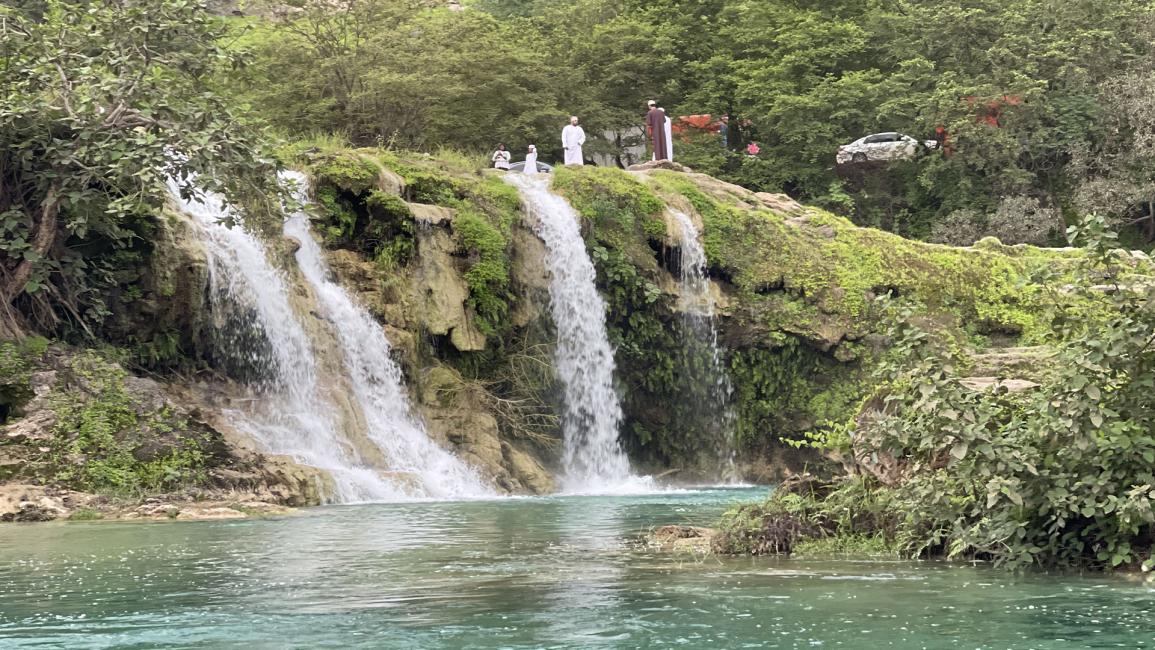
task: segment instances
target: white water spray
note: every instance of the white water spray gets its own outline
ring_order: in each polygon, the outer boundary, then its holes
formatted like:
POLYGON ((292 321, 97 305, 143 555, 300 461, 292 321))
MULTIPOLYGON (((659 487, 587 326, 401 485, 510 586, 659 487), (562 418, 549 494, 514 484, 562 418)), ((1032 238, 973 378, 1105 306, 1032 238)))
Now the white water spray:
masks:
MULTIPOLYGON (((381 326, 343 287, 332 280, 321 249, 311 233, 307 214, 299 210, 288 216, 283 232, 301 242, 295 257, 304 277, 315 292, 321 314, 335 332, 341 347, 346 373, 365 421, 369 438, 380 448, 391 465, 390 471, 402 474, 401 487, 408 496, 447 498, 471 497, 491 494, 473 470, 430 439, 421 422, 413 415, 405 392, 401 370, 390 354, 391 347, 381 326)), ((288 172, 283 176, 296 185, 297 200, 304 204, 307 199, 307 179, 299 173, 288 172)))
POLYGON ((557 331, 556 372, 564 387, 565 404, 563 421, 564 443, 563 461, 565 490, 570 491, 617 491, 640 480, 631 475, 628 460, 619 443, 618 432, 623 413, 613 387, 614 357, 607 335, 605 320, 606 305, 595 287, 595 269, 582 240, 578 215, 564 198, 549 192, 547 177, 512 174, 505 179, 518 188, 536 231, 550 253, 544 261, 550 275, 550 308, 557 331))
MULTIPOLYGON (((357 425, 341 421, 333 396, 321 389, 316 353, 299 315, 293 308, 286 276, 273 267, 261 242, 245 229, 242 218, 228 209, 219 196, 206 192, 188 200, 180 199, 175 182, 169 185, 177 204, 197 223, 208 260, 212 311, 220 354, 256 375, 257 398, 244 408, 227 411, 231 423, 254 439, 265 453, 288 455, 303 464, 321 469, 331 476, 335 493, 329 498, 344 503, 386 501, 415 497, 464 496, 488 492, 467 469, 462 472, 472 480, 452 481, 458 476, 448 473, 446 483, 428 479, 407 462, 412 455, 389 467, 380 467, 379 455, 393 462, 395 446, 380 443, 396 431, 379 426, 398 402, 392 398, 365 407, 383 392, 400 391, 400 376, 384 350, 387 363, 377 375, 370 366, 381 363, 379 358, 360 358, 361 349, 351 349, 345 339, 346 327, 336 327, 347 359, 357 359, 363 367, 348 363, 347 382, 353 386, 365 416, 358 419, 378 426, 368 434, 382 449, 359 449, 344 427, 357 425), (373 386, 374 381, 387 385, 396 378, 397 388, 373 386), (228 228, 222 220, 235 222, 228 228)), ((299 260, 315 260, 312 270, 325 276, 318 248, 309 236, 304 215, 292 215, 304 232, 299 260)), ((322 284, 317 291, 332 325, 338 325, 329 305, 341 288, 322 284)), ((405 422, 404 431, 412 429, 406 404, 396 417, 405 422)), ((444 469, 444 464, 433 463, 435 476, 444 469)))

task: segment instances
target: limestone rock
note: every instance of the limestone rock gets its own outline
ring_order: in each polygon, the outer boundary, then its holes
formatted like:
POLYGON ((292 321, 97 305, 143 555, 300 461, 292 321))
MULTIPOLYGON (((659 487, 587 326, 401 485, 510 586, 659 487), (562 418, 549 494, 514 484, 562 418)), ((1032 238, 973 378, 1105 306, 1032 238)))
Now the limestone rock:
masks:
POLYGON ((430 437, 451 446, 459 457, 480 471, 482 476, 492 477, 497 486, 508 492, 540 494, 554 490, 552 478, 533 457, 502 440, 500 427, 480 386, 466 380, 454 370, 440 365, 428 370, 423 376, 418 397, 430 437))
POLYGON ((791 214, 803 212, 806 209, 802 205, 787 195, 774 193, 758 192, 754 194, 761 202, 766 207, 776 211, 791 214))
POLYGON ((52 427, 56 424, 57 418, 56 413, 50 410, 38 410, 28 416, 18 420, 13 423, 0 428, 0 445, 7 443, 18 443, 41 442, 51 440, 52 436, 52 427))
POLYGON ((542 318, 549 303, 549 274, 544 264, 548 252, 544 243, 525 226, 521 224, 514 226, 511 238, 513 252, 510 261, 511 280, 518 298, 513 304, 511 319, 515 327, 524 327, 542 318))
POLYGON ((1041 380, 1054 356, 1054 350, 1046 346, 994 348, 981 351, 970 356, 973 362, 973 375, 980 377, 994 376, 1001 377, 1012 377, 1037 381, 1041 380))
POLYGON ((457 246, 448 230, 439 227, 425 228, 418 228, 418 243, 417 268, 414 278, 415 297, 421 323, 428 332, 435 335, 448 336, 452 345, 461 352, 485 350, 486 338, 476 327, 467 308, 468 288, 461 273, 457 268, 454 257, 457 246))
POLYGON ((542 467, 540 463, 531 456, 515 448, 507 442, 502 442, 502 450, 505 461, 511 475, 518 481, 530 492, 536 494, 546 494, 556 490, 556 484, 551 475, 542 467))
POLYGON ((388 194, 400 196, 405 192, 406 186, 404 179, 398 174, 390 169, 382 165, 379 170, 378 185, 378 189, 388 194))
POLYGON ((69 507, 66 502, 73 502, 73 495, 80 494, 43 486, 17 483, 0 485, 0 521, 9 522, 25 522, 48 521, 65 516, 69 513, 69 507))
POLYGON ((455 213, 453 209, 441 206, 415 203, 407 203, 413 217, 417 221, 419 225, 436 226, 442 226, 450 224, 453 220, 455 213))
POLYGON ((628 171, 635 172, 643 172, 658 169, 687 173, 693 170, 679 163, 667 160, 657 160, 655 161, 649 161, 632 165, 627 168, 628 171))

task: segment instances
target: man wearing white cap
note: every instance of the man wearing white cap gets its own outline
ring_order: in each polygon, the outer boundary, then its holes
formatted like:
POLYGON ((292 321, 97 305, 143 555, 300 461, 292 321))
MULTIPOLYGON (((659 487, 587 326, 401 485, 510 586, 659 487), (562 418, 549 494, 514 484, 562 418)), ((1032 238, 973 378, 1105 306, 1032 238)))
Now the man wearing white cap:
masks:
POLYGON ((577 116, 571 116, 569 124, 563 128, 562 135, 564 154, 564 165, 583 165, 582 145, 584 144, 586 138, 583 128, 577 124, 579 121, 577 116))

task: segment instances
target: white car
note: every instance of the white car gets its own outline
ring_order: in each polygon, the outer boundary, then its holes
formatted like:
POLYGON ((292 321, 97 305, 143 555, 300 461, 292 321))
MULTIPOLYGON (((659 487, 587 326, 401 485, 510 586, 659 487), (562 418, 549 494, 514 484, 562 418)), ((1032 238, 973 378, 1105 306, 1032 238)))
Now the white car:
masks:
POLYGON ((875 161, 890 161, 915 158, 921 152, 922 148, 931 149, 937 148, 938 142, 934 140, 929 140, 921 142, 910 136, 894 132, 888 132, 866 136, 849 144, 840 146, 836 158, 837 164, 860 163, 875 161))

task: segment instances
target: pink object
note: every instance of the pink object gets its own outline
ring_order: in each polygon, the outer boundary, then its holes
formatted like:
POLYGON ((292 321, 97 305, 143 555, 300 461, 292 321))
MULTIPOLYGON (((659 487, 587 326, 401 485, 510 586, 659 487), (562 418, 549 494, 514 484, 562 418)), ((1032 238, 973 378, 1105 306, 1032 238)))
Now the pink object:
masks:
POLYGON ((746 148, 746 152, 748 155, 755 156, 760 152, 760 147, 754 142, 750 142, 746 148))

